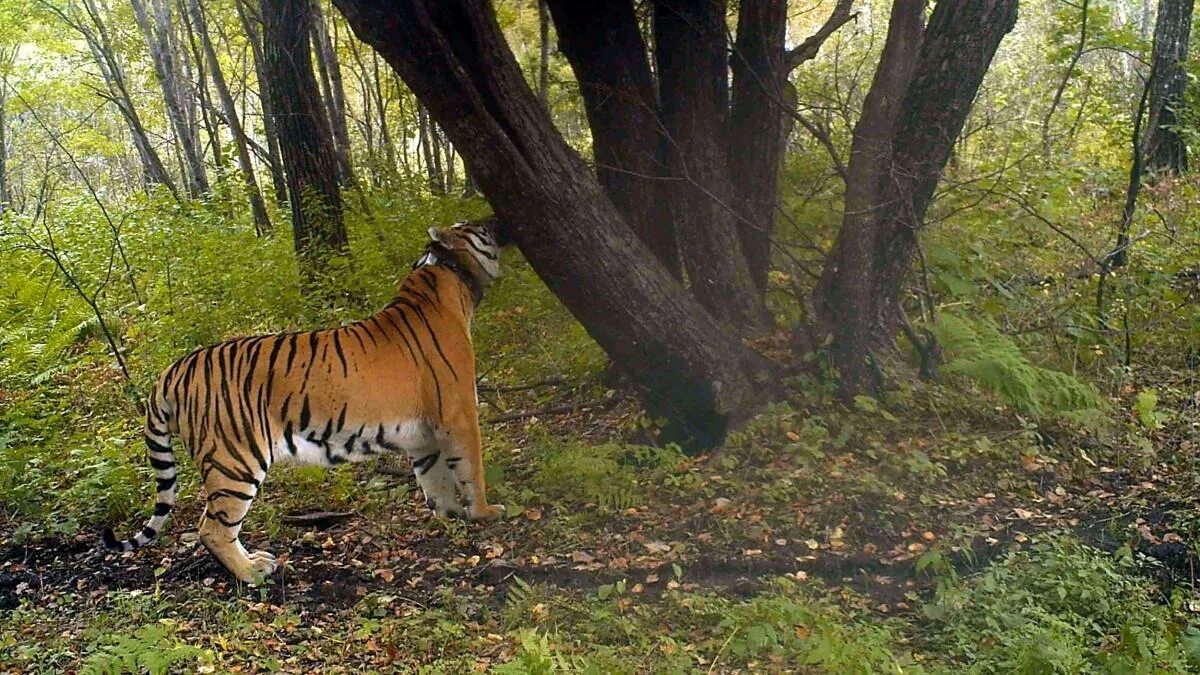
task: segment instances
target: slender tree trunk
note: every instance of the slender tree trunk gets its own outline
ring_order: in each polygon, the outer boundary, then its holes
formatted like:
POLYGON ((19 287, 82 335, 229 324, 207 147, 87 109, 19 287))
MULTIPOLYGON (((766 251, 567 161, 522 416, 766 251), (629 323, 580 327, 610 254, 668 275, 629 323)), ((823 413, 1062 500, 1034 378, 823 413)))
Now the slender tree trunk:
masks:
POLYGON ((238 114, 235 102, 221 70, 218 57, 208 32, 205 16, 198 0, 188 0, 189 14, 195 27, 196 34, 203 48, 209 72, 221 103, 226 121, 232 131, 235 150, 254 220, 256 232, 261 236, 271 234, 272 226, 255 175, 253 162, 247 144, 247 136, 238 114))
POLYGON ((189 77, 189 81, 194 82, 196 97, 200 103, 199 116, 209 140, 215 166, 222 170, 225 166, 225 159, 220 137, 219 122, 214 112, 215 107, 210 100, 206 83, 207 79, 202 51, 196 38, 185 0, 178 0, 177 6, 181 19, 185 38, 194 64, 195 78, 189 77))
POLYGON ((345 252, 349 246, 342 214, 342 200, 339 186, 337 160, 312 66, 309 41, 312 17, 310 0, 260 0, 264 31, 264 68, 269 96, 275 111, 292 212, 293 233, 295 248, 311 281, 317 265, 329 254, 345 252))
POLYGON ((428 117, 427 109, 419 102, 417 106, 418 114, 418 142, 425 167, 429 186, 432 193, 436 195, 445 194, 444 180, 441 172, 440 155, 435 149, 435 137, 436 131, 428 117))
POLYGON ((548 5, 556 26, 560 51, 570 63, 579 83, 592 135, 597 178, 611 200, 640 238, 674 277, 682 279, 682 270, 675 230, 667 203, 668 187, 665 180, 665 153, 667 141, 658 118, 657 95, 646 47, 631 0, 618 0, 607 2, 575 2, 571 0, 549 0, 548 5))
POLYGON ((401 75, 462 152, 472 174, 500 217, 511 224, 518 243, 534 268, 610 356, 646 390, 648 409, 673 421, 677 429, 702 445, 718 442, 730 424, 744 420, 758 405, 764 384, 755 379, 763 364, 732 332, 706 312, 660 264, 625 223, 579 156, 567 145, 524 78, 505 41, 490 4, 484 0, 336 0, 358 36, 374 47, 401 75))
POLYGON ((785 138, 781 133, 787 76, 784 59, 787 0, 741 0, 736 41, 732 59, 733 88, 728 152, 731 175, 735 176, 734 203, 739 217, 738 234, 755 286, 765 293, 771 254, 771 242, 776 220, 778 174, 783 155, 785 138))
POLYGON ((254 9, 247 0, 234 0, 240 21, 251 46, 263 119, 263 134, 266 140, 268 159, 276 202, 282 205, 288 202, 287 184, 284 171, 275 111, 271 98, 263 51, 263 42, 258 29, 260 19, 255 16, 254 9))
POLYGON ((57 16, 83 36, 108 90, 108 98, 117 108, 126 122, 132 141, 141 161, 144 180, 149 184, 159 184, 164 186, 178 199, 178 192, 170 175, 150 139, 129 93, 123 69, 116 57, 108 31, 99 9, 93 0, 83 0, 82 7, 88 16, 82 17, 77 12, 69 13, 52 6, 48 6, 57 16))
POLYGON ((321 0, 312 0, 314 40, 317 63, 325 93, 326 108, 342 181, 345 185, 353 180, 353 170, 351 162, 349 134, 347 122, 344 87, 340 64, 321 5, 321 0))
POLYGON ((169 6, 161 0, 154 0, 155 15, 152 19, 143 0, 130 0, 136 21, 149 49, 152 61, 160 86, 168 119, 182 153, 184 168, 183 174, 189 195, 196 199, 208 191, 208 182, 202 154, 196 142, 194 125, 190 125, 184 110, 183 91, 179 70, 170 37, 173 31, 169 6))
POLYGON ((816 303, 819 315, 833 335, 833 355, 841 373, 844 394, 853 394, 872 389, 877 383, 878 369, 871 356, 892 348, 895 335, 904 318, 900 298, 917 251, 917 235, 938 182, 995 51, 1016 20, 1017 0, 970 0, 937 4, 927 26, 923 26, 924 0, 896 0, 880 64, 853 136, 842 227, 817 289, 816 303))
POLYGON ((709 311, 750 335, 770 327, 770 317, 752 277, 739 240, 737 214, 733 209, 733 190, 727 159, 728 67, 725 0, 655 0, 655 31, 662 123, 668 137, 667 165, 673 180, 669 184, 670 206, 678 233, 684 266, 695 295, 709 311))
MULTIPOLYGON (((0 83, 0 216, 11 207, 11 199, 8 175, 7 160, 9 155, 7 134, 8 128, 7 107, 7 88, 0 83)), ((0 71, 6 70, 10 62, 7 53, 0 52, 0 71)))
POLYGON ((550 13, 546 0, 538 0, 539 34, 539 60, 538 97, 541 103, 549 110, 548 93, 549 86, 550 28, 550 13))
POLYGON ((390 179, 394 177, 397 167, 397 160, 395 144, 393 140, 387 116, 388 107, 387 103, 388 99, 384 95, 377 53, 372 50, 371 55, 373 74, 373 89, 379 120, 379 128, 386 161, 384 174, 390 179))
POLYGON ((1188 82, 1186 66, 1193 13, 1193 0, 1160 0, 1154 36, 1151 79, 1153 86, 1150 94, 1145 142, 1145 170, 1152 173, 1165 171, 1176 174, 1187 172, 1187 159, 1186 144, 1178 131, 1180 107, 1185 103, 1184 93, 1188 82))

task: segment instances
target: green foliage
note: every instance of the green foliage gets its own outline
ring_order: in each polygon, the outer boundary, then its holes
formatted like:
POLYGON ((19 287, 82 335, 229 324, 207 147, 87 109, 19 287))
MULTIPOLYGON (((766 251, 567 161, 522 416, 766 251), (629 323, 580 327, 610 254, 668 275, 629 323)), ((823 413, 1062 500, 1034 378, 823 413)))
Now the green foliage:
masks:
POLYGON ((1070 673, 1079 672, 1185 672, 1200 666, 1200 653, 1194 649, 1195 640, 1155 597, 1155 590, 1148 581, 1133 574, 1132 564, 1063 536, 1035 544, 1031 549, 1007 555, 977 578, 940 582, 936 596, 922 608, 929 622, 928 645, 974 672, 1070 673))
POLYGON ((639 505, 647 488, 655 485, 683 461, 683 455, 677 447, 658 448, 609 443, 595 445, 569 441, 557 443, 557 447, 548 448, 532 480, 533 488, 546 498, 576 507, 592 503, 602 511, 621 510, 639 505))
POLYGON ((153 675, 159 675, 170 672, 178 672, 186 666, 202 659, 211 659, 211 655, 197 648, 180 642, 174 638, 171 631, 164 625, 149 625, 138 628, 132 635, 112 635, 102 638, 82 665, 80 672, 89 675, 120 675, 126 673, 134 674, 147 672, 153 675))
POLYGON ((984 389, 998 395, 1000 399, 1020 412, 1038 419, 1059 417, 1096 420, 1095 414, 1106 411, 1107 405, 1091 386, 1068 374, 1034 365, 1011 338, 1005 335, 989 320, 973 321, 948 313, 942 313, 934 327, 935 333, 947 356, 944 372, 965 377, 984 389))

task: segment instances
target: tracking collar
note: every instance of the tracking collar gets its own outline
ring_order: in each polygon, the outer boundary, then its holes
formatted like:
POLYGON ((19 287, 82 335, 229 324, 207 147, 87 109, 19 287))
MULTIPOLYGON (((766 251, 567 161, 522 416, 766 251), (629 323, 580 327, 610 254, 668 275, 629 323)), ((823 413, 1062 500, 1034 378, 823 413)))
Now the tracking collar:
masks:
POLYGON ((433 266, 442 266, 454 272, 469 289, 475 306, 479 304, 483 297, 484 289, 477 278, 461 266, 451 249, 436 241, 431 241, 426 248, 426 252, 411 266, 415 270, 422 267, 433 266))

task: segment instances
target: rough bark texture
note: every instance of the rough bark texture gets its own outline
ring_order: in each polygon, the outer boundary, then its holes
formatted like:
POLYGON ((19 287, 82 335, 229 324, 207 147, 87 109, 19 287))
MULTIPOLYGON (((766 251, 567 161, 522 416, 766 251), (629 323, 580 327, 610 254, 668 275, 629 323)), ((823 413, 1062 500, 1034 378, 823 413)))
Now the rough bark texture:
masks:
POLYGON ((645 44, 640 31, 632 1, 624 0, 599 3, 549 0, 549 8, 558 31, 559 50, 568 59, 579 82, 592 135, 597 177, 611 200, 637 234, 674 277, 683 278, 674 228, 667 205, 664 156, 666 140, 657 117, 657 95, 645 44))
POLYGON ((1183 104, 1187 80, 1186 65, 1193 12, 1193 0, 1160 0, 1154 35, 1149 112, 1144 148, 1146 172, 1166 171, 1177 174, 1187 171, 1186 144, 1176 128, 1179 123, 1179 107, 1183 104))
POLYGON ((924 0, 898 0, 894 5, 883 55, 853 138, 842 229, 818 287, 817 309, 834 337, 833 351, 846 393, 862 392, 877 383, 869 355, 890 348, 903 316, 900 295, 916 255, 917 235, 935 188, 996 49, 1015 23, 1018 0, 971 0, 937 4, 927 26, 923 28, 924 0))
POLYGON ((739 237, 754 283, 760 292, 765 291, 776 215, 778 174, 786 138, 780 133, 783 121, 784 86, 788 77, 784 62, 785 33, 787 13, 786 0, 742 0, 738 18, 736 42, 732 58, 733 88, 729 140, 729 163, 731 176, 735 176, 733 203, 737 212, 739 237))
POLYGON ((261 0, 261 14, 263 18, 265 75, 276 118, 291 207, 295 248, 307 266, 331 253, 343 252, 347 247, 347 237, 342 215, 342 202, 338 180, 338 166, 310 56, 311 13, 308 0, 261 0))
POLYGON ((346 112, 344 85, 340 63, 321 6, 321 0, 313 0, 313 33, 316 57, 325 91, 324 99, 342 181, 347 184, 353 180, 353 169, 350 153, 350 143, 346 112))
POLYGON ((199 0, 188 0, 188 11, 204 53, 208 66, 208 70, 220 99, 226 122, 231 129, 240 170, 254 219, 256 231, 259 235, 269 234, 273 229, 255 176, 254 167, 248 147, 248 138, 237 112, 235 101, 229 89, 220 66, 218 57, 207 30, 207 23, 199 0))
POLYGON ((162 95, 167 116, 184 159, 184 178, 189 196, 198 197, 208 191, 208 183, 203 154, 199 146, 194 120, 189 120, 185 108, 184 99, 186 91, 181 82, 180 71, 171 38, 173 30, 169 5, 161 0, 156 0, 152 19, 143 0, 131 0, 136 22, 147 44, 162 95))
POLYGON ((548 96, 549 85, 550 27, 550 15, 546 0, 538 0, 539 30, 539 61, 538 96, 541 103, 549 109, 548 96))
POLYGON ((761 294, 755 286, 739 240, 737 215, 732 206, 732 187, 727 160, 728 74, 726 4, 723 0, 655 0, 655 54, 658 66, 661 119, 668 138, 669 203, 679 240, 684 268, 696 296, 705 307, 744 333, 751 334, 762 331, 771 325, 761 294))
POLYGON ((761 386, 752 377, 760 366, 757 357, 700 306, 658 262, 626 224, 581 159, 557 133, 547 113, 525 81, 486 0, 339 0, 335 2, 359 37, 376 48, 399 73, 462 152, 474 178, 501 218, 510 223, 519 246, 542 278, 616 362, 648 391, 647 402, 653 413, 666 415, 701 444, 720 440, 729 422, 741 420, 757 406, 761 386))
POLYGON ((274 107, 271 102, 268 79, 265 68, 265 58, 263 54, 263 44, 259 29, 260 22, 247 0, 238 0, 235 2, 241 24, 246 33, 251 46, 256 76, 259 84, 258 89, 263 120, 263 132, 267 145, 267 158, 272 177, 273 187, 276 201, 280 204, 286 204, 288 200, 286 179, 284 173, 277 128, 276 130, 274 107))

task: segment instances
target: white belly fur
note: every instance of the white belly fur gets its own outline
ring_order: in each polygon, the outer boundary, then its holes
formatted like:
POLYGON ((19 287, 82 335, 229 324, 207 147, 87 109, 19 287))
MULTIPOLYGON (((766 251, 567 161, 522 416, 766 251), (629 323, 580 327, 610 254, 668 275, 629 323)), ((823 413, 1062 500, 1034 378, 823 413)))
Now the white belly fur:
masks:
POLYGON ((410 452, 415 452, 429 445, 431 441, 430 425, 423 419, 412 419, 404 421, 364 426, 361 434, 356 435, 360 428, 350 426, 332 435, 323 443, 310 441, 306 434, 292 433, 291 444, 282 436, 273 441, 274 462, 301 465, 329 466, 333 463, 348 462, 358 462, 392 452, 385 444, 410 452), (384 444, 377 443, 379 426, 383 427, 384 444), (353 451, 347 452, 346 444, 353 439, 353 451), (294 455, 291 446, 296 446, 294 455), (336 459, 331 463, 330 456, 336 459))

